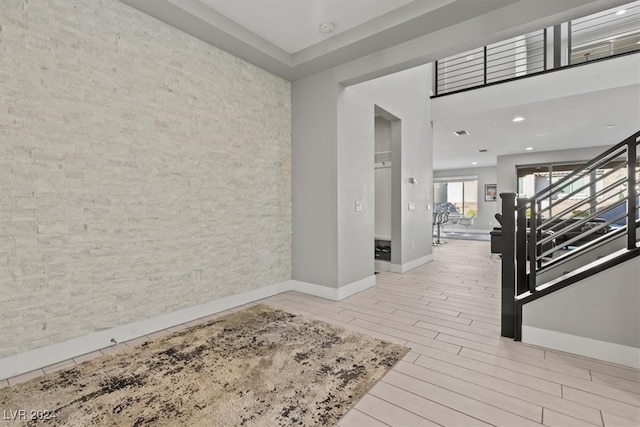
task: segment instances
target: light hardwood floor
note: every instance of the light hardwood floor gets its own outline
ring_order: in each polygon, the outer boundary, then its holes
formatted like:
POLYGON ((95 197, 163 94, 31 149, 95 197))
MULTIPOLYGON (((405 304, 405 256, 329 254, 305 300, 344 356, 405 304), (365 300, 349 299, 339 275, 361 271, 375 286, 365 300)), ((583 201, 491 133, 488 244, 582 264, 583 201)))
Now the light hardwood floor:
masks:
POLYGON ((367 426, 487 426, 531 426, 543 424, 549 426, 640 426, 640 371, 616 365, 531 346, 500 337, 500 259, 490 255, 489 242, 449 240, 446 245, 434 249, 434 261, 404 274, 380 273, 375 287, 339 302, 334 302, 293 292, 277 295, 266 300, 270 305, 353 329, 410 347, 412 351, 366 394, 339 422, 340 427, 367 426))
MULTIPOLYGON (((411 351, 356 404, 339 422, 339 427, 412 426, 531 426, 543 424, 551 427, 580 426, 640 426, 640 371, 616 365, 531 346, 500 337, 500 320, 499 257, 489 255, 489 242, 449 240, 448 244, 434 249, 434 261, 404 274, 380 273, 375 287, 338 302, 289 291, 257 302, 319 319, 410 347, 411 351)), ((7 382, 12 384, 113 351, 142 342, 228 313, 224 312, 195 321, 13 378, 7 382)))

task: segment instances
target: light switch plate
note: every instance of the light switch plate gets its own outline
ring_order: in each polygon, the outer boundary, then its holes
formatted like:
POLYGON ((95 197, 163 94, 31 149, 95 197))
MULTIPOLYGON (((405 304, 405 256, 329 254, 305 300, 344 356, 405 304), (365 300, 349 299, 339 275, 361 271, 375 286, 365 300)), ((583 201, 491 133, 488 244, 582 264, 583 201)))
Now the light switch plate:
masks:
POLYGON ((415 204, 413 202, 409 202, 408 206, 408 210, 410 211, 414 211, 415 209, 415 204))
POLYGON ((357 212, 361 212, 362 210, 362 202, 360 201, 355 201, 355 211, 357 212))

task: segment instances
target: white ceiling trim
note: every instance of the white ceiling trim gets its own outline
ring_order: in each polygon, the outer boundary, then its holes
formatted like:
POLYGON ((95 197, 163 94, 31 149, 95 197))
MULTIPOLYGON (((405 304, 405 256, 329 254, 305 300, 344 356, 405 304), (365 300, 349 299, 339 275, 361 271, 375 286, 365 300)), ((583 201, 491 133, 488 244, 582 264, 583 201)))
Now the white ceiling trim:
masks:
POLYGON ((234 21, 219 13, 197 0, 165 0, 195 17, 199 18, 214 27, 228 34, 232 35, 240 41, 252 46, 263 51, 282 63, 288 66, 294 66, 292 57, 289 53, 274 44, 252 32, 234 21))
POLYGON ((596 12, 628 2, 628 0, 565 0, 558 2, 531 0, 417 0, 292 55, 197 0, 119 0, 124 3, 208 43, 290 81, 294 81, 331 68, 342 66, 340 72, 359 69, 357 76, 348 75, 342 81, 347 85, 427 63, 444 56, 460 52, 487 42, 485 33, 506 38, 519 34, 522 27, 535 25, 548 26, 568 18, 596 12), (362 72, 363 65, 372 71, 362 72))
MULTIPOLYGON (((410 3, 423 4, 424 0, 280 0, 197 0, 234 21, 291 54, 301 51, 309 47, 344 34, 365 23, 385 15, 410 3), (325 33, 318 30, 322 22, 332 22, 336 25, 331 33, 325 33)), ((435 4, 453 0, 430 0, 435 4)), ((377 32, 379 28, 373 28, 371 32, 377 32)))
POLYGON ((454 3, 457 0, 433 0, 428 2, 420 1, 416 1, 395 9, 381 16, 375 18, 348 30, 340 33, 322 42, 311 46, 293 54, 292 56, 294 65, 299 65, 312 60, 335 50, 343 48, 407 22, 419 16, 424 15, 447 5, 454 3))

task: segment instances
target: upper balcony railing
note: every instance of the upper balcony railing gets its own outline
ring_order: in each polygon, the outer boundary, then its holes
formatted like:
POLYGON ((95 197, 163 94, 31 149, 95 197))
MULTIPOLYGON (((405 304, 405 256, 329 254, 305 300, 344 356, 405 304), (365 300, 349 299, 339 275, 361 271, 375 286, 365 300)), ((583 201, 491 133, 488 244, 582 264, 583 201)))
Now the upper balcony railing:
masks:
POLYGON ((640 0, 626 5, 519 36, 437 61, 434 68, 434 97, 458 92, 587 62, 640 51, 640 0))

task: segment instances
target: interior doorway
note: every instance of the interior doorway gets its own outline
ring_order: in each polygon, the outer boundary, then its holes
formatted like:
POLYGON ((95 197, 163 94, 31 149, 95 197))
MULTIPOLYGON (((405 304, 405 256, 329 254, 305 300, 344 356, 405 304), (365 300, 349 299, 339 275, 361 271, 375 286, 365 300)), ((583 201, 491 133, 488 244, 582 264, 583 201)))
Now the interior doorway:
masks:
POLYGON ((401 258, 400 253, 401 248, 400 239, 400 141, 401 123, 400 119, 376 105, 374 115, 374 122, 375 126, 374 137, 375 144, 374 151, 375 195, 375 216, 374 245, 375 271, 390 271, 392 264, 398 264, 401 258))

